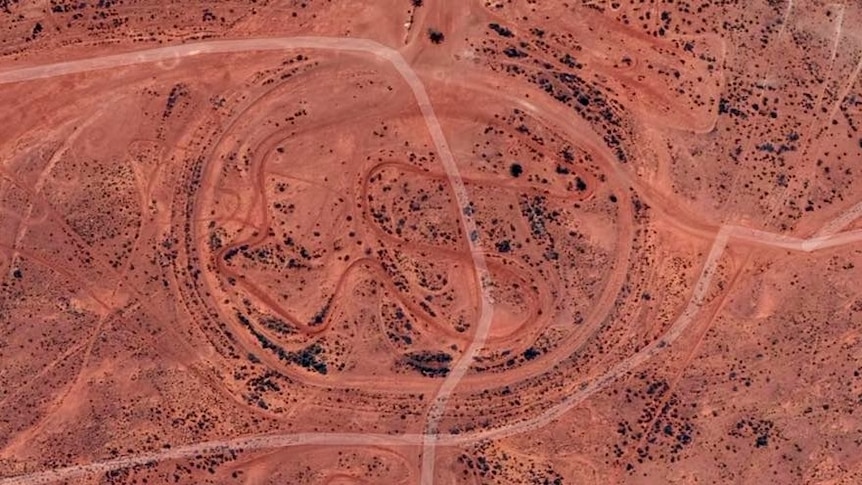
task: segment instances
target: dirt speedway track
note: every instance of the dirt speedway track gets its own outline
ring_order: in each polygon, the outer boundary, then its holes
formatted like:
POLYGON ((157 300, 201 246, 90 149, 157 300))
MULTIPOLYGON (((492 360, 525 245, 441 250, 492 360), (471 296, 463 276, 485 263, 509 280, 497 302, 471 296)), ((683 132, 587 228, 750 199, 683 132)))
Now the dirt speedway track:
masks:
MULTIPOLYGON (((862 15, 855 6, 811 4, 807 18, 796 5, 715 10, 713 14, 770 26, 762 52, 821 36, 827 68, 808 90, 792 86, 777 67, 745 64, 745 35, 681 10, 602 5, 565 6, 480 3, 453 6, 394 3, 358 13, 309 2, 288 31, 272 31, 257 14, 285 15, 287 6, 265 3, 248 16, 224 17, 204 35, 192 28, 197 21, 169 8, 185 38, 166 34, 162 47, 135 45, 119 33, 114 46, 79 40, 83 48, 62 47, 75 30, 58 19, 87 5, 55 7, 23 45, 7 38, 0 67, 1 116, 12 121, 0 134, 2 200, 0 334, 0 483, 10 483, 691 483, 696 476, 722 482, 855 480, 862 473, 853 438, 862 425, 852 409, 859 396, 862 253, 860 185, 852 178, 862 145, 854 136, 859 111, 858 40, 841 26, 862 15)), ((24 19, 45 14, 11 1, 0 6, 24 19)), ((813 41, 799 57, 813 64, 821 44, 813 41)), ((220 16, 205 8, 205 23, 220 16)))

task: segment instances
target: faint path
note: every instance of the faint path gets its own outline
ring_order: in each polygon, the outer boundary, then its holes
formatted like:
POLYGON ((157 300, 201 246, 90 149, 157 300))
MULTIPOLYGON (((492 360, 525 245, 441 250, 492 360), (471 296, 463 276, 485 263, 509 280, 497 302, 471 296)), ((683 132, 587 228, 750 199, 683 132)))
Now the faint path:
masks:
POLYGON ((815 237, 824 236, 837 233, 843 230, 857 219, 862 217, 862 202, 859 202, 849 209, 843 214, 837 217, 827 224, 822 227, 815 235, 815 237))
MULTIPOLYGON (((794 0, 788 0, 787 4, 784 11, 778 32, 773 42, 776 43, 781 40, 787 27, 787 24, 789 20, 790 14, 793 8, 794 0)), ((764 76, 760 84, 763 85, 767 84, 768 78, 771 73, 767 72, 764 76)))
MULTIPOLYGON (((65 154, 67 149, 85 130, 90 125, 99 117, 97 115, 85 121, 81 126, 73 128, 72 133, 65 138, 62 146, 56 149, 51 155, 44 168, 40 171, 34 186, 32 190, 34 197, 28 201, 27 206, 26 213, 23 219, 24 223, 19 226, 19 229, 14 239, 12 256, 13 262, 18 256, 18 252, 14 249, 19 247, 29 228, 30 223, 35 205, 35 198, 41 195, 42 190, 47 180, 51 177, 51 173, 58 162, 65 154)), ((105 108, 99 108, 96 113, 101 113, 105 108)))
POLYGON ((457 211, 473 263, 476 282, 481 300, 477 322, 471 342, 445 378, 429 408, 426 420, 421 479, 422 484, 433 484, 436 439, 438 424, 452 393, 469 369, 477 353, 484 347, 493 316, 493 307, 486 285, 490 278, 479 238, 472 235, 479 234, 472 213, 465 211, 470 201, 455 161, 426 91, 423 83, 398 51, 365 39, 307 37, 279 38, 214 41, 152 49, 148 50, 18 69, 0 73, 0 83, 19 82, 102 69, 154 62, 201 54, 306 48, 370 53, 389 61, 410 87, 425 121, 430 135, 439 155, 457 203, 457 211))
MULTIPOLYGON (((862 229, 832 235, 852 222, 862 211, 861 203, 827 225, 815 237, 803 239, 737 226, 723 226, 719 229, 686 308, 664 335, 599 377, 581 384, 578 390, 538 416, 491 430, 468 434, 438 434, 437 425, 452 392, 469 368, 475 355, 483 346, 490 327, 493 309, 484 284, 489 276, 480 244, 470 237, 476 229, 474 218, 459 210, 461 222, 470 249, 482 298, 478 322, 472 342, 446 378, 429 410, 424 434, 391 435, 368 433, 305 433, 264 435, 194 444, 163 451, 34 473, 0 480, 0 485, 49 483, 163 460, 187 458, 200 454, 236 451, 246 451, 309 445, 358 446, 423 446, 422 483, 433 483, 435 445, 455 445, 508 436, 538 429, 553 421, 620 376, 648 360, 675 341, 691 323, 699 310, 728 242, 734 239, 762 246, 808 252, 862 241, 862 229)), ((398 52, 372 41, 360 39, 297 37, 207 42, 162 48, 0 72, 0 84, 45 78, 100 69, 111 68, 199 54, 306 48, 364 52, 376 55, 391 62, 413 91, 445 169, 460 209, 469 203, 468 195, 422 82, 398 52)))

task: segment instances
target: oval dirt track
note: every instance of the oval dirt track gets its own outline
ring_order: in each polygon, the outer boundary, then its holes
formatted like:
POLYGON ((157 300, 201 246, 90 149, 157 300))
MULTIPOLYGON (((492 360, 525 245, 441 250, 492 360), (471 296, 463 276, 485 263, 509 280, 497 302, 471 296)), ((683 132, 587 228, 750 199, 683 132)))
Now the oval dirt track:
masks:
MULTIPOLYGON (((736 89, 744 82, 797 99, 774 68, 740 68, 741 35, 670 26, 689 13, 606 6, 428 5, 398 6, 409 21, 371 24, 398 16, 375 7, 352 17, 309 4, 291 33, 245 38, 223 34, 146 49, 125 43, 70 56, 22 48, 0 73, 10 125, 2 134, 3 254, 3 376, 0 483, 179 481, 330 483, 377 480, 398 483, 649 481, 702 473, 728 480, 755 480, 759 473, 728 454, 720 467, 702 458, 710 446, 741 450, 768 465, 782 453, 797 460, 794 478, 815 476, 823 449, 843 441, 840 432, 813 434, 789 409, 785 371, 803 364, 785 357, 807 348, 837 370, 849 365, 858 306, 858 194, 843 163, 856 149, 835 134, 854 129, 858 64, 844 53, 854 43, 841 26, 859 13, 849 6, 812 7, 809 19, 795 16, 799 6, 747 12, 754 19, 778 18, 772 42, 794 44, 806 35, 828 38, 826 82, 837 88, 802 96, 844 120, 836 123, 766 94, 747 112, 736 89), (307 29, 317 15, 343 16, 352 34, 307 29), (782 307, 753 300, 744 288, 758 288, 760 298, 795 295, 782 307), (745 125, 759 115, 777 122, 772 134, 745 125), (750 169, 751 156, 773 168, 750 169)), ((802 410, 844 395, 828 378, 803 365, 794 371, 836 395, 796 394, 802 410)), ((60 38, 62 6, 29 34, 34 47, 60 38)), ((235 29, 266 32, 257 19, 204 9, 203 22, 233 23, 235 29)), ((272 15, 286 12, 281 6, 264 5, 272 15)), ((843 479, 858 471, 847 461, 843 479)))

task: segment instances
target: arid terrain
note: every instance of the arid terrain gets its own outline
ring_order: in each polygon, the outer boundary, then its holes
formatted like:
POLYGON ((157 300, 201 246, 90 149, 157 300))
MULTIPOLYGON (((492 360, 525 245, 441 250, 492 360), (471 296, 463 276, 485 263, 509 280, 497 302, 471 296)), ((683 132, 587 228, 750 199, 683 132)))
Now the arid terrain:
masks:
POLYGON ((619 0, 440 0, 164 2, 125 0, 0 0, 0 484, 720 484, 862 484, 862 3, 849 0, 619 0))

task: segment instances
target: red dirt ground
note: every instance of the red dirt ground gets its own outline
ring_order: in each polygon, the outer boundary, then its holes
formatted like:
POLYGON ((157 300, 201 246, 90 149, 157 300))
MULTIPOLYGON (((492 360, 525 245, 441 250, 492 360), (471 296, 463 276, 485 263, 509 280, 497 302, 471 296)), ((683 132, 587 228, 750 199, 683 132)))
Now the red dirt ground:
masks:
POLYGON ((809 0, 719 2, 470 0, 463 2, 384 0, 375 2, 275 1, 189 3, 0 0, 0 310, 0 483, 439 483, 857 483, 862 481, 862 288, 862 133, 862 8, 858 3, 809 0))

